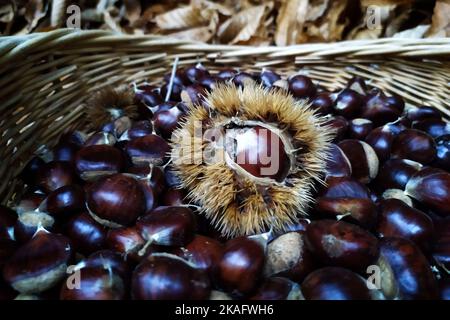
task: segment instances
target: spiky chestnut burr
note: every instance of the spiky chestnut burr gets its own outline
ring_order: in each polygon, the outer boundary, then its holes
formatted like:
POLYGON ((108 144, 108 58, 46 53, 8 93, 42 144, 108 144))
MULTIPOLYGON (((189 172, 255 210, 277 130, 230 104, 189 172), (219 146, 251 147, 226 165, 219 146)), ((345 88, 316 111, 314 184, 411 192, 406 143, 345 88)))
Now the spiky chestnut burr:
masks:
POLYGON ((134 101, 134 94, 132 89, 126 86, 121 86, 116 88, 112 87, 106 87, 98 91, 90 97, 86 103, 86 112, 95 129, 101 127, 105 124, 125 116, 129 118, 135 118, 137 115, 137 106, 134 101))
POLYGON ((201 207, 200 211, 225 235, 230 237, 260 233, 272 228, 276 231, 282 231, 292 224, 298 215, 304 215, 311 199, 311 189, 314 181, 320 181, 324 172, 329 146, 334 130, 324 124, 325 120, 303 104, 282 90, 270 90, 251 84, 241 88, 231 85, 220 85, 205 97, 205 107, 191 105, 189 113, 172 136, 172 149, 171 154, 173 166, 181 181, 181 186, 189 192, 188 197, 201 207))

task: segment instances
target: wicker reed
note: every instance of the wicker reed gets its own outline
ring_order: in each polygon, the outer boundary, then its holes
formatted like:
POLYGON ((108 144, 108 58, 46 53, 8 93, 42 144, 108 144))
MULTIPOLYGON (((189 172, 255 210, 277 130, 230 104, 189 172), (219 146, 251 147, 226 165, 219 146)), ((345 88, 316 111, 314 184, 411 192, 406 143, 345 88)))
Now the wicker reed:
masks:
POLYGON ((373 85, 391 93, 401 95, 409 103, 415 105, 424 104, 434 106, 450 117, 450 94, 449 85, 450 63, 450 39, 386 39, 344 42, 328 44, 311 44, 288 47, 251 47, 201 44, 155 36, 132 36, 120 35, 105 31, 78 31, 62 29, 52 32, 0 38, 0 200, 3 204, 13 200, 24 189, 16 176, 41 144, 51 145, 64 130, 85 126, 83 104, 90 93, 106 85, 146 81, 158 83, 164 73, 169 72, 176 56, 180 58, 179 66, 201 62, 213 70, 226 66, 254 70, 269 67, 283 74, 289 74, 300 71, 319 81, 321 85, 331 90, 342 87, 353 75, 362 76, 373 85))

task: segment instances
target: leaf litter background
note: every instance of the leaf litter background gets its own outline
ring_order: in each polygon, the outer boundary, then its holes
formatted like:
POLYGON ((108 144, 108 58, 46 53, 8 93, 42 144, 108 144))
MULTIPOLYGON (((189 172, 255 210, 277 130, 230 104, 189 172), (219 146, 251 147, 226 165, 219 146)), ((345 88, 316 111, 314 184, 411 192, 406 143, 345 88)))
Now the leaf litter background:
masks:
POLYGON ((33 32, 43 32, 66 26, 66 7, 74 3, 81 8, 81 29, 105 29, 128 34, 153 34, 168 35, 175 38, 211 43, 249 45, 276 45, 280 46, 311 42, 330 42, 353 39, 371 39, 387 37, 421 38, 450 36, 450 0, 349 0, 225 0, 221 1, 205 0, 176 1, 124 0, 84 0, 80 1, 58 0, 0 0, 0 31, 2 35, 18 35, 33 32), (381 25, 377 28, 367 28, 367 13, 374 5, 380 14, 381 25))

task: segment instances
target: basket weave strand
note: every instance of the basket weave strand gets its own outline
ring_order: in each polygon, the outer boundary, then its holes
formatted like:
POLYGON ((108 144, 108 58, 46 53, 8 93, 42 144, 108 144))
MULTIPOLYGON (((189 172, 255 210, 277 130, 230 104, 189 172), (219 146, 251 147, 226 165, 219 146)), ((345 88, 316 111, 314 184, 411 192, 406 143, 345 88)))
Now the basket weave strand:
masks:
POLYGON ((202 44, 156 36, 133 36, 121 35, 106 31, 77 31, 69 29, 60 29, 52 32, 0 38, 0 202, 5 203, 13 200, 23 189, 17 177, 23 167, 37 149, 43 144, 51 146, 64 130, 86 127, 83 103, 92 92, 107 85, 122 83, 141 82, 159 83, 163 75, 170 71, 175 57, 179 57, 181 66, 201 62, 211 70, 232 67, 257 71, 267 66, 284 75, 300 72, 309 76, 331 91, 340 88, 354 75, 362 76, 372 85, 392 94, 400 94, 409 104, 434 106, 450 118, 450 39, 390 39, 362 40, 325 44, 310 44, 287 47, 252 47, 202 44))

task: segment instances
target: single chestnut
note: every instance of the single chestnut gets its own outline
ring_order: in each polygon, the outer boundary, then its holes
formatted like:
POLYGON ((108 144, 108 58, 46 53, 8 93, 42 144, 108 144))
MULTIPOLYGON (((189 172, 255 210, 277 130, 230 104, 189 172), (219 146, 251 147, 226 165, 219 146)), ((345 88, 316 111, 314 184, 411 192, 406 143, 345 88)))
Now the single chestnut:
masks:
POLYGON ((65 227, 65 234, 71 239, 74 251, 84 254, 88 254, 96 251, 101 249, 104 245, 105 240, 107 231, 105 227, 94 220, 89 214, 85 213, 81 213, 71 218, 67 223, 65 227))
POLYGON ((402 237, 410 240, 417 244, 425 252, 429 251, 434 239, 434 228, 433 221, 423 212, 407 205, 403 201, 396 199, 380 200, 380 207, 381 209, 376 230, 381 236, 388 237, 402 237))
POLYGON ((434 107, 428 106, 422 106, 418 107, 411 107, 407 110, 406 111, 406 115, 409 120, 413 122, 415 121, 419 121, 427 119, 440 119, 442 118, 442 114, 439 110, 434 107))
POLYGON ((159 196, 166 188, 165 174, 161 168, 151 165, 145 165, 143 166, 133 166, 128 168, 127 172, 136 176, 138 180, 142 180, 141 182, 146 184, 150 186, 154 192, 155 196, 159 196))
POLYGON ((105 242, 107 247, 116 252, 121 254, 126 261, 129 258, 134 261, 140 261, 142 257, 138 253, 142 248, 146 242, 136 227, 122 227, 122 228, 109 229, 105 242))
POLYGON ((97 181, 90 187, 87 196, 87 204, 91 214, 96 221, 104 225, 111 227, 127 226, 133 224, 139 216, 145 212, 146 203, 144 193, 141 186, 137 180, 131 177, 121 174, 116 174, 97 181))
MULTIPOLYGON (((176 85, 184 86, 188 85, 192 83, 187 74, 188 71, 190 75, 190 76, 194 76, 201 72, 202 72, 202 70, 198 71, 196 67, 191 67, 187 70, 183 68, 178 68, 175 72, 173 76, 173 83, 178 84, 176 85)), ((163 78, 166 83, 169 83, 172 76, 172 73, 166 73, 163 78)), ((200 77, 200 75, 197 76, 200 77)))
POLYGON ((149 180, 145 178, 141 178, 137 177, 137 180, 141 186, 144 195, 145 201, 145 212, 147 212, 153 209, 157 206, 157 196, 149 180))
POLYGON ((117 141, 117 140, 114 135, 108 132, 98 132, 93 134, 86 140, 86 141, 84 145, 85 147, 89 146, 98 145, 106 145, 113 146, 117 141))
POLYGON ((125 163, 125 158, 120 149, 107 145, 93 145, 91 146, 84 147, 77 153, 75 162, 77 171, 80 177, 84 180, 92 180, 109 175, 120 172, 123 170, 125 163))
POLYGON ((188 105, 201 105, 204 100, 204 96, 208 93, 205 87, 199 84, 194 84, 189 86, 185 87, 181 93, 181 101, 187 104, 188 105))
POLYGON ((224 68, 218 72, 216 76, 220 79, 225 80, 229 80, 233 78, 238 72, 236 69, 228 68, 224 68))
POLYGON ((405 194, 419 201, 431 209, 444 216, 450 216, 450 173, 437 169, 431 168, 424 168, 413 176, 411 178, 408 182, 405 188, 405 194))
POLYGON ((281 79, 281 76, 272 70, 267 69, 263 69, 259 75, 260 80, 263 86, 267 88, 271 88, 273 84, 277 81, 281 79))
POLYGON ((381 168, 374 182, 374 185, 377 190, 382 191, 389 189, 400 189, 404 190, 409 179, 415 174, 422 168, 421 164, 417 162, 405 159, 388 159, 381 168))
POLYGON ((186 196, 186 192, 184 190, 180 189, 173 188, 169 188, 163 193, 162 200, 162 205, 165 206, 179 206, 184 204, 186 196))
POLYGON ((131 127, 131 128, 124 132, 124 134, 119 138, 122 140, 132 140, 136 138, 144 137, 145 136, 153 133, 153 126, 150 120, 142 120, 140 121, 134 122, 131 127))
POLYGON ((46 197, 46 195, 40 191, 35 191, 29 190, 23 194, 20 199, 20 200, 15 208, 18 214, 25 212, 32 211, 33 211, 39 208, 42 204, 46 197))
POLYGON ((60 300, 120 300, 124 299, 125 293, 125 287, 123 279, 111 268, 83 266, 79 268, 75 267, 74 273, 77 273, 77 280, 76 277, 72 280, 70 275, 63 283, 60 294, 60 300))
POLYGON ((58 217, 67 217, 85 210, 85 194, 83 188, 78 185, 67 185, 57 189, 49 194, 45 200, 45 204, 44 208, 46 212, 53 216, 58 217))
POLYGON ((397 96, 388 97, 381 92, 373 94, 369 94, 364 105, 362 109, 361 117, 371 120, 375 126, 380 126, 385 124, 389 122, 395 121, 402 113, 404 108, 404 100, 397 96))
POLYGON ((392 145, 392 156, 396 158, 407 159, 412 160, 418 162, 422 164, 427 164, 434 160, 436 156, 436 146, 434 141, 432 137, 425 133, 421 131, 413 129, 407 129, 398 134, 395 138, 392 145))
POLYGON ((31 158, 31 159, 25 166, 22 170, 20 174, 20 176, 21 180, 25 182, 27 185, 36 186, 37 184, 37 180, 38 172, 45 166, 45 162, 42 158, 38 156, 35 156, 31 158))
POLYGON ((289 91, 294 97, 298 99, 302 99, 313 98, 316 94, 317 90, 316 87, 310 78, 306 76, 302 75, 296 75, 288 79, 289 89, 289 91))
POLYGON ((389 299, 397 298, 410 300, 411 299, 417 299, 421 300, 438 298, 438 290, 437 283, 430 266, 426 258, 420 250, 412 241, 402 238, 389 238, 387 237, 380 240, 380 257, 378 264, 381 270, 382 279, 381 280, 381 289, 386 297, 389 299))
POLYGON ((349 160, 344 152, 339 146, 335 144, 331 144, 329 150, 329 156, 326 161, 326 177, 350 177, 352 173, 352 169, 351 164, 349 160))
MULTIPOLYGON (((199 63, 194 66, 191 66, 185 69, 185 73, 187 77, 192 83, 196 83, 197 82, 202 78, 208 75, 209 75, 209 71, 200 63, 199 63)), ((185 82, 182 84, 186 85, 189 84, 185 82)))
POLYGON ((204 270, 212 277, 213 277, 215 269, 218 265, 222 257, 223 251, 223 245, 218 241, 214 239, 201 235, 195 235, 192 241, 191 241, 185 246, 181 248, 176 249, 171 253, 173 253, 183 258, 193 264, 197 268, 204 270))
POLYGON ((156 135, 153 134, 131 140, 128 142, 125 148, 127 153, 131 159, 134 165, 146 165, 151 164, 156 165, 160 165, 165 163, 167 159, 167 155, 170 150, 168 143, 163 139, 156 135))
POLYGON ((366 283, 363 278, 351 271, 340 267, 326 267, 314 271, 308 275, 302 284, 301 288, 303 295, 306 300, 371 300, 371 293, 366 283))
POLYGON ((450 124, 447 122, 443 120, 439 119, 426 119, 418 121, 417 121, 413 123, 412 128, 415 129, 423 131, 432 137, 435 138, 448 134, 450 134, 450 124))
POLYGON ((249 84, 255 83, 255 81, 254 77, 250 74, 246 72, 239 72, 235 74, 231 80, 235 85, 239 87, 243 87, 249 84))
POLYGON ((216 273, 215 280, 218 286, 234 296, 244 296, 252 293, 258 287, 263 271, 265 256, 265 244, 260 242, 259 238, 241 237, 237 237, 226 242, 222 258, 217 268, 216 273))
POLYGON ((319 196, 333 198, 362 198, 371 199, 369 191, 367 187, 357 180, 353 178, 349 177, 329 177, 325 180, 327 187, 319 193, 319 196))
POLYGON ((343 116, 347 119, 351 119, 357 116, 361 113, 361 109, 363 105, 364 101, 361 95, 354 91, 350 89, 345 89, 339 93, 334 103, 333 108, 336 114, 343 116))
POLYGON ((130 271, 130 267, 120 254, 110 250, 104 249, 95 252, 89 255, 87 259, 82 260, 84 266, 94 268, 102 268, 114 271, 117 274, 122 277, 123 280, 127 280, 131 276, 130 271))
POLYGON ((350 161, 352 170, 352 177, 353 177, 362 183, 366 184, 368 183, 377 176, 379 168, 379 160, 377 154, 371 146, 365 142, 359 140, 353 139, 347 139, 338 143, 338 145, 342 150, 350 161))
POLYGON ((438 266, 442 268, 447 274, 450 269, 450 219, 446 218, 439 221, 436 225, 436 235, 435 233, 436 241, 432 250, 432 255, 434 259, 438 266))
POLYGON ((312 99, 310 107, 315 110, 321 115, 326 115, 331 113, 332 111, 333 102, 334 102, 329 92, 323 92, 318 94, 317 95, 314 99, 312 99))
POLYGON ((347 268, 359 272, 365 272, 367 267, 377 260, 379 251, 377 239, 371 234, 365 230, 355 225, 343 221, 323 220, 314 221, 307 227, 305 241, 309 249, 320 262, 328 266, 337 266, 347 268))
POLYGON ((143 103, 145 105, 149 107, 154 107, 158 105, 163 102, 163 100, 161 96, 155 87, 145 84, 135 87, 135 98, 139 101, 143 103))
POLYGON ((151 244, 155 244, 167 246, 185 246, 194 238, 194 234, 196 227, 195 220, 192 212, 189 208, 173 206, 171 207, 158 207, 140 218, 136 224, 137 228, 141 235, 147 242, 146 246, 151 244))
POLYGON ((3 277, 13 288, 21 293, 37 293, 42 292, 54 286, 65 276, 71 255, 71 247, 69 239, 61 235, 49 233, 43 229, 34 235, 32 239, 18 249, 12 257, 8 260, 3 269, 3 277))
POLYGON ((359 225, 364 228, 371 229, 376 223, 378 214, 376 206, 371 199, 363 198, 332 198, 320 197, 316 199, 315 211, 326 216, 335 218, 339 220, 347 221, 359 225))
POLYGON ((326 120, 323 126, 325 126, 335 131, 335 136, 333 140, 334 143, 338 142, 344 138, 348 131, 348 127, 349 125, 347 119, 342 116, 333 116, 329 115, 325 118, 326 120))
POLYGON ((278 276, 285 277, 300 284, 307 274, 311 272, 314 268, 314 262, 311 254, 305 245, 303 232, 287 232, 271 241, 267 247, 267 251, 266 260, 263 273, 265 277, 278 276))
POLYGON ((161 86, 160 91, 161 96, 165 99, 168 100, 176 102, 181 101, 181 93, 183 89, 183 88, 184 87, 174 83, 171 88, 171 91, 169 95, 169 90, 170 88, 168 83, 161 86))
POLYGON ((152 254, 140 263, 134 271, 132 277, 131 294, 133 299, 138 300, 198 300, 207 299, 210 294, 210 281, 205 271, 196 268, 188 262, 177 256, 169 254, 152 254))
POLYGON ((374 129, 366 136, 365 141, 367 143, 371 146, 376 153, 379 160, 382 163, 390 158, 392 145, 396 135, 392 130, 390 126, 384 125, 385 126, 378 127, 374 129))
POLYGON ((349 123, 349 137, 353 139, 364 140, 369 133, 373 130, 374 126, 372 121, 368 119, 360 118, 354 118, 356 119, 352 119, 349 123))
POLYGON ((36 178, 37 186, 43 190, 44 192, 49 193, 57 189, 66 185, 74 184, 76 181, 76 175, 75 171, 73 167, 69 162, 63 161, 51 161, 42 166, 38 172, 36 178))
POLYGON ((300 289, 300 286, 296 283, 286 278, 280 277, 271 277, 264 281, 264 283, 259 287, 257 291, 250 299, 253 300, 302 300, 303 296, 300 289))

